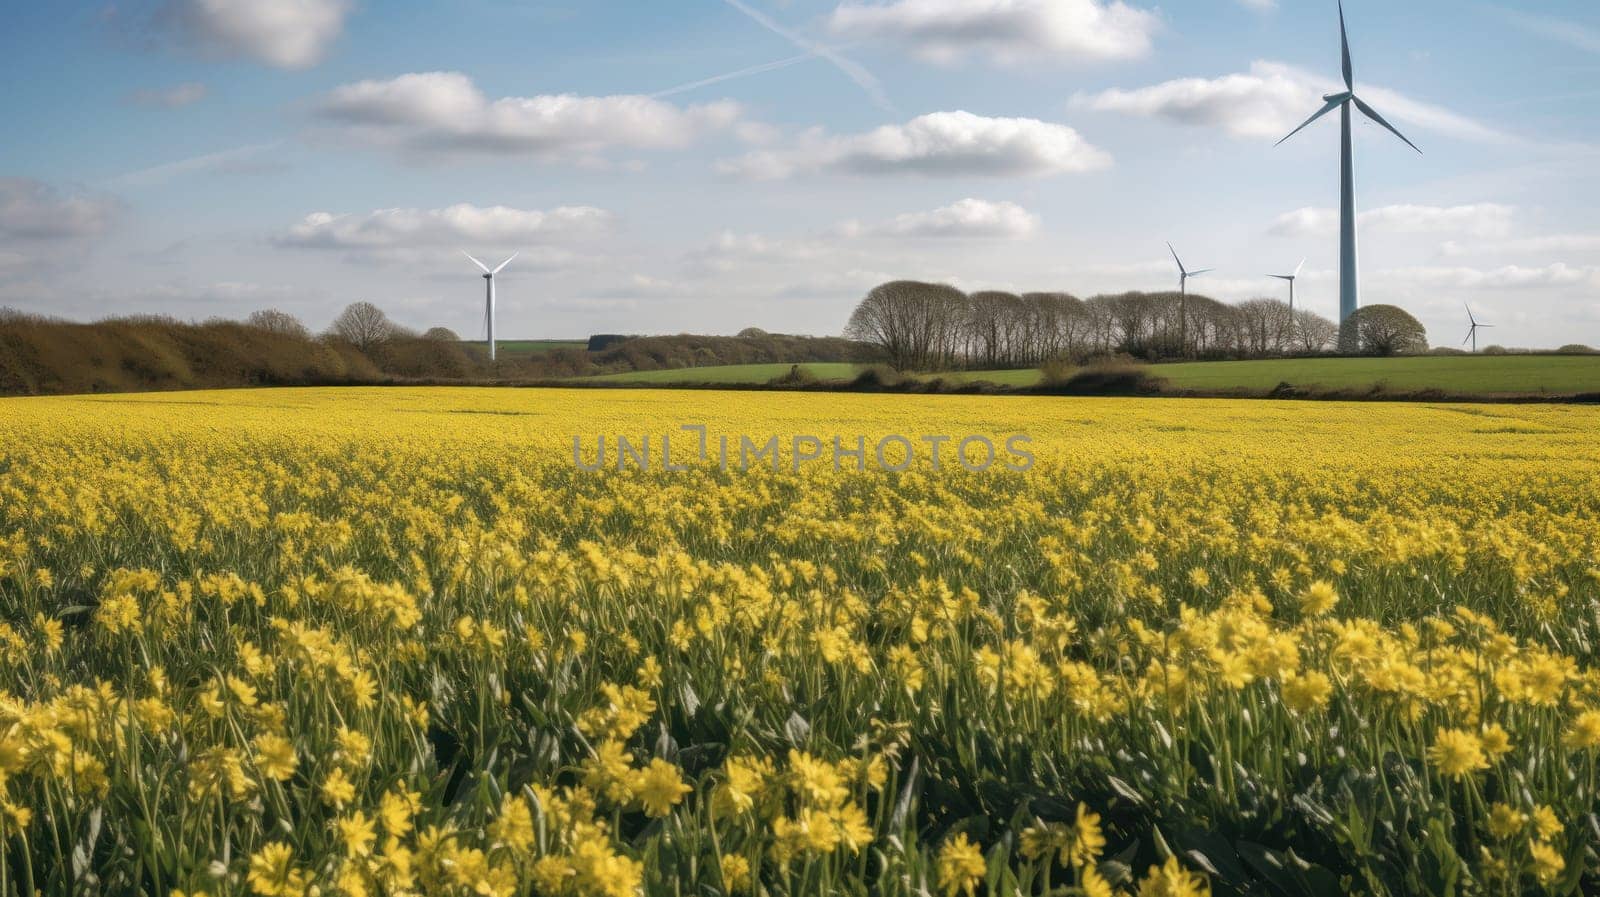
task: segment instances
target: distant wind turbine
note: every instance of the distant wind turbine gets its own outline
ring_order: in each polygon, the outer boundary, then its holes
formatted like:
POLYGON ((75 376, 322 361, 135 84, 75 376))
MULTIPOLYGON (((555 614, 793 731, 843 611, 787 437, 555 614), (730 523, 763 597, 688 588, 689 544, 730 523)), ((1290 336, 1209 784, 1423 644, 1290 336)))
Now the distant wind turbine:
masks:
POLYGON ((1295 283, 1305 264, 1305 260, 1302 260, 1295 269, 1293 273, 1285 275, 1281 274, 1269 274, 1268 277, 1287 281, 1289 285, 1289 306, 1291 313, 1294 311, 1295 301, 1295 283))
POLYGON ((1420 153, 1420 149, 1388 122, 1374 109, 1355 94, 1353 83, 1353 70, 1341 1, 1339 8, 1343 78, 1346 88, 1344 92, 1324 96, 1325 105, 1305 122, 1280 141, 1280 145, 1320 118, 1336 108, 1341 109, 1341 176, 1340 279, 1340 344, 1343 351, 1352 351, 1355 334, 1347 322, 1360 306, 1357 237, 1351 126, 1351 105, 1420 153))
POLYGON ((462 251, 464 255, 483 272, 483 276, 486 281, 486 294, 485 317, 489 357, 491 361, 496 361, 497 351, 495 333, 496 293, 494 279, 519 253, 515 252, 499 265, 491 269, 469 253, 462 251))
POLYGON ((1187 270, 1170 242, 1166 243, 1178 267, 1180 274, 1180 293, 1186 295, 1187 285, 1187 280, 1215 270, 1210 268, 1191 271, 1187 270))
POLYGON ((1183 352, 1187 354, 1188 350, 1187 329, 1187 280, 1214 270, 1209 268, 1191 271, 1186 268, 1170 242, 1167 242, 1168 247, 1178 267, 1180 275, 1180 346, 1183 352))
POLYGON ((1465 306, 1469 317, 1470 326, 1467 338, 1462 341, 1465 346, 1470 340, 1473 354, 1477 353, 1476 335, 1479 329, 1492 329, 1494 325, 1486 324, 1477 322, 1469 306, 1465 306))

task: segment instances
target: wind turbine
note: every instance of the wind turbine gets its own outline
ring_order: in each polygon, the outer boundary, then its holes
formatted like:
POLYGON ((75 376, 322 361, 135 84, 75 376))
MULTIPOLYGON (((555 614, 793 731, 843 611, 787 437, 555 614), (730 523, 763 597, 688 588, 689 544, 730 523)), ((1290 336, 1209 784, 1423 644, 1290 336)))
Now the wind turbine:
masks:
POLYGON ((1340 279, 1340 301, 1341 349, 1347 351, 1354 349, 1355 334, 1347 323, 1359 307, 1359 286, 1357 236, 1351 127, 1351 106, 1392 133, 1420 154, 1420 149, 1388 122, 1375 110, 1355 94, 1353 83, 1353 71, 1341 0, 1339 7, 1343 78, 1346 88, 1344 92, 1324 96, 1325 105, 1305 122, 1280 141, 1280 145, 1321 117, 1337 108, 1341 110, 1341 176, 1340 279))
POLYGON ((495 334, 495 321, 496 295, 494 279, 519 253, 515 252, 499 265, 491 269, 470 254, 463 251, 464 255, 483 272, 483 276, 486 281, 486 295, 485 316, 489 359, 495 362, 497 354, 495 334))
POLYGON ((1187 279, 1212 271, 1215 269, 1202 269, 1190 272, 1184 265, 1169 241, 1167 244, 1180 272, 1180 348, 1186 355, 1188 351, 1187 332, 1187 279))
POLYGON ((1467 338, 1462 341, 1465 346, 1469 340, 1472 345, 1472 353, 1477 354, 1476 339, 1477 330, 1486 328, 1492 329, 1494 325, 1480 323, 1476 321, 1471 311, 1470 306, 1465 306, 1469 317, 1470 326, 1467 338))
POLYGON ((1285 275, 1277 274, 1266 275, 1271 278, 1287 281, 1289 285, 1289 306, 1291 313, 1294 311, 1295 297, 1295 283, 1305 264, 1305 260, 1302 260, 1296 268, 1293 273, 1285 275))
POLYGON ((1193 271, 1187 270, 1169 241, 1167 244, 1178 267, 1180 274, 1180 293, 1186 295, 1186 287, 1188 279, 1207 273, 1214 271, 1216 269, 1202 269, 1193 271))

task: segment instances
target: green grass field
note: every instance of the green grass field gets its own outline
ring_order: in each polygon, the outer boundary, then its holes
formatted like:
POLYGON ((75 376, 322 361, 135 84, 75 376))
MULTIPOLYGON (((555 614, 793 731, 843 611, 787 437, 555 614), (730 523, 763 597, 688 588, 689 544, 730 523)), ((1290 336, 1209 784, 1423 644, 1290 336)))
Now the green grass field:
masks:
POLYGON ((1269 390, 1286 381, 1295 386, 1333 389, 1364 388, 1379 384, 1396 391, 1432 389, 1471 394, 1568 394, 1600 391, 1600 355, 1592 356, 1431 356, 1396 358, 1342 358, 1183 363, 1154 366, 1151 371, 1177 387, 1210 390, 1232 389, 1269 390))
MULTIPOLYGON (((1182 389, 1267 391, 1285 382, 1298 387, 1332 389, 1365 389, 1380 384, 1394 391, 1433 389, 1466 394, 1569 394, 1600 391, 1600 355, 1592 356, 1433 356, 1377 359, 1353 358, 1297 359, 1227 362, 1201 362, 1152 365, 1149 372, 1182 389)), ((660 385, 700 383, 731 384, 763 384, 790 371, 790 364, 753 364, 621 373, 583 379, 592 381, 660 385)), ((1031 386, 1041 379, 1037 369, 945 373, 936 376, 959 382, 985 381, 1006 386, 1031 386)), ((820 381, 844 381, 853 378, 859 367, 845 363, 818 363, 801 365, 820 381)))

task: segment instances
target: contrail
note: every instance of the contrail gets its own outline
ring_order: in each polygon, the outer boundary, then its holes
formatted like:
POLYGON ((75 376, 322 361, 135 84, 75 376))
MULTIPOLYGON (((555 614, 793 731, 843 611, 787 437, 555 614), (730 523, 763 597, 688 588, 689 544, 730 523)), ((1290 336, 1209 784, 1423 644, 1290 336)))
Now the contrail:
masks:
POLYGON ((229 165, 247 162, 259 154, 277 149, 285 143, 280 140, 269 143, 243 146, 163 164, 118 176, 104 182, 112 187, 123 188, 137 188, 161 183, 175 177, 198 172, 223 169, 229 165))
POLYGON ((862 89, 876 105, 887 111, 897 111, 888 99, 876 77, 860 65, 842 56, 828 47, 808 39, 786 28, 759 11, 752 8, 740 0, 723 0, 727 4, 807 53, 824 59, 836 67, 862 89))
POLYGON ((788 67, 820 57, 816 53, 808 52, 784 59, 745 68, 673 87, 651 94, 650 98, 659 98, 674 95, 723 82, 788 67))

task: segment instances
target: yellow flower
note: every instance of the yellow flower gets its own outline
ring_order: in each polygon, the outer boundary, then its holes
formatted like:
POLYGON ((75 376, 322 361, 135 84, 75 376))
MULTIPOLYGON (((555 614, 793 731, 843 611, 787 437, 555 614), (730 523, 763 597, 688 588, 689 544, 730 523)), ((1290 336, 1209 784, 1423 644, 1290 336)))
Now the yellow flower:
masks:
POLYGON ((1530 855, 1533 862, 1535 876, 1541 884, 1549 885, 1557 879, 1565 870, 1566 864, 1561 854, 1550 844, 1540 841, 1530 843, 1530 855))
POLYGON ((410 831, 413 819, 419 809, 420 795, 413 792, 397 791, 388 791, 380 799, 378 818, 385 832, 392 837, 402 837, 410 831))
POLYGON ((584 776, 583 781, 584 786, 615 804, 626 804, 633 798, 636 781, 635 772, 631 766, 633 758, 620 741, 606 739, 594 748, 595 756, 583 763, 584 776))
POLYGON ((749 861, 743 855, 729 854, 723 854, 720 859, 720 865, 723 884, 726 892, 744 892, 749 890, 751 883, 751 870, 749 861))
POLYGON ((1325 580, 1318 580, 1308 585, 1302 594, 1300 603, 1302 611, 1308 616, 1321 616, 1332 610, 1341 598, 1333 584, 1325 580))
POLYGON ((1323 708, 1328 704, 1332 690, 1331 680, 1325 674, 1315 671, 1308 671, 1303 673, 1290 673, 1285 676, 1281 688, 1285 704, 1296 713, 1306 713, 1323 708))
POLYGON ((355 787, 346 776, 342 768, 335 768, 324 780, 321 787, 321 793, 324 801, 339 809, 354 800, 355 794, 355 787))
POLYGON ((350 769, 355 770, 363 768, 370 762, 372 746, 370 738, 360 731, 341 726, 335 733, 336 751, 335 760, 350 769))
POLYGON ((939 851, 936 864, 938 886, 946 897, 954 897, 958 892, 972 897, 976 886, 986 872, 987 866, 983 855, 978 846, 970 842, 964 832, 946 841, 939 851))
POLYGON ((1491 835, 1498 839, 1505 840, 1521 832, 1528 821, 1527 815, 1506 804, 1498 802, 1492 805, 1488 819, 1488 828, 1491 835))
POLYGON ((1488 767, 1488 762, 1484 754, 1482 741, 1475 733, 1460 729, 1448 729, 1441 727, 1436 732, 1434 741, 1427 751, 1428 760, 1445 776, 1458 779, 1488 767))
POLYGON ((300 897, 305 891, 308 883, 305 874, 293 868, 292 849, 286 844, 274 842, 264 846, 250 858, 247 879, 252 891, 261 897, 300 897))
POLYGON ((692 791, 692 787, 684 783, 676 766, 656 757, 641 773, 635 785, 636 795, 648 816, 656 818, 664 817, 670 814, 673 806, 681 802, 684 795, 692 791))
POLYGON ((361 811, 356 811, 349 815, 336 819, 334 823, 341 841, 345 844, 346 855, 350 857, 366 857, 371 855, 372 846, 377 838, 373 820, 361 811))
POLYGON ((773 768, 770 760, 731 756, 724 763, 723 780, 714 790, 713 805, 717 813, 724 815, 738 815, 752 810, 765 791, 767 779, 773 775, 773 768))
POLYGON ((1564 831, 1564 826, 1549 806, 1540 805, 1535 808, 1531 815, 1535 828, 1540 838, 1547 840, 1553 839, 1564 831))
POLYGON ((1484 752, 1491 761, 1497 761, 1512 750, 1513 746, 1509 733, 1498 723, 1489 723, 1482 728, 1481 739, 1484 752))
POLYGON ((503 799, 498 817, 490 827, 490 834, 497 843, 506 847, 519 854, 531 853, 536 844, 537 838, 532 812, 527 802, 519 796, 508 794, 503 799))
POLYGON ((1203 878, 1182 868, 1175 857, 1170 856, 1162 866, 1151 866, 1145 877, 1140 883, 1138 893, 1139 897, 1202 897, 1209 894, 1209 888, 1203 878))
POLYGON ((1584 710, 1573 721, 1564 737, 1563 743, 1571 750, 1589 750, 1600 746, 1600 710, 1584 710))
POLYGON ((293 743, 279 734, 265 733, 257 736, 254 742, 256 749, 255 762, 262 774, 268 778, 279 781, 286 781, 294 776, 297 766, 297 756, 293 743))

